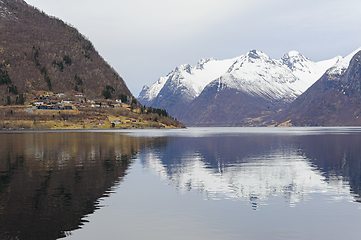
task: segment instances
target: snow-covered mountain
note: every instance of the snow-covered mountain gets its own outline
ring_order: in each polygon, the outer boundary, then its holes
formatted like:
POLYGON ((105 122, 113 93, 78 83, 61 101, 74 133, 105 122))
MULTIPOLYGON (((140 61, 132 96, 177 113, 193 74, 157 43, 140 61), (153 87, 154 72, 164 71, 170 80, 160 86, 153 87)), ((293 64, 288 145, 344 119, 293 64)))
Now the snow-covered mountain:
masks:
POLYGON ((340 58, 334 65, 327 70, 326 74, 329 75, 341 75, 346 71, 349 66, 351 60, 360 50, 361 52, 361 47, 360 47, 345 57, 344 58, 340 58))
POLYGON ((301 95, 286 109, 279 114, 273 119, 276 123, 280 124, 284 123, 288 125, 299 126, 361 126, 361 112, 360 108, 361 96, 361 47, 355 51, 339 61, 325 72, 326 73, 301 95))
POLYGON ((235 58, 223 60, 207 59, 201 59, 196 66, 182 65, 176 68, 165 77, 161 77, 157 82, 150 87, 144 87, 138 99, 143 104, 154 107, 167 109, 169 113, 188 126, 264 126, 270 124, 264 120, 285 109, 298 97, 308 89, 325 74, 337 77, 342 75, 348 67, 350 61, 359 49, 344 58, 340 56, 324 61, 314 62, 296 51, 287 52, 281 59, 272 59, 263 52, 254 50, 235 58))
POLYGON ((315 82, 329 68, 342 58, 338 57, 326 61, 314 62, 295 51, 288 52, 279 60, 272 59, 262 52, 253 50, 243 55, 235 58, 223 60, 207 59, 201 59, 195 67, 188 64, 182 65, 176 68, 166 76, 160 78, 150 87, 144 87, 138 98, 141 103, 149 106, 165 108, 174 116, 185 106, 200 95, 203 90, 208 86, 213 86, 218 83, 219 87, 235 89, 255 95, 273 99, 290 101, 293 100, 315 82))
POLYGON ((228 71, 219 78, 213 81, 218 83, 223 88, 227 88, 236 89, 254 96, 259 96, 268 99, 291 101, 301 94, 317 80, 319 79, 326 70, 340 60, 340 56, 330 60, 315 63, 296 51, 292 51, 286 54, 279 60, 272 59, 265 54, 259 51, 253 50, 238 58, 228 70, 228 71))
POLYGON ((193 67, 187 63, 176 68, 167 75, 167 76, 159 78, 151 87, 144 86, 143 89, 139 95, 138 99, 141 103, 155 107, 166 107, 169 111, 169 107, 173 107, 173 105, 169 106, 167 102, 175 102, 176 99, 187 104, 199 95, 208 83, 224 74, 236 59, 218 60, 212 59, 201 59, 196 66, 193 67), (163 102, 167 106, 162 106, 163 102), (171 97, 173 101, 169 99, 171 97))

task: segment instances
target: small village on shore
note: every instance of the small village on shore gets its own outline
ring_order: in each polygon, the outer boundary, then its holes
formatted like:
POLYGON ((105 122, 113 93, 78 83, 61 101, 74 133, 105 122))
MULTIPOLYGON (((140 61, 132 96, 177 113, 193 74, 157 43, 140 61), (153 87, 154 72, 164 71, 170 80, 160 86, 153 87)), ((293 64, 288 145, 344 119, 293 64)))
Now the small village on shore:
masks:
POLYGON ((159 109, 147 108, 139 104, 135 98, 124 96, 120 99, 113 100, 109 99, 92 99, 88 98, 81 93, 56 93, 44 91, 37 91, 31 96, 27 97, 28 100, 22 104, 6 105, 0 107, 0 129, 5 130, 28 130, 71 129, 113 129, 172 128, 181 128, 185 126, 169 116, 165 110, 159 109))

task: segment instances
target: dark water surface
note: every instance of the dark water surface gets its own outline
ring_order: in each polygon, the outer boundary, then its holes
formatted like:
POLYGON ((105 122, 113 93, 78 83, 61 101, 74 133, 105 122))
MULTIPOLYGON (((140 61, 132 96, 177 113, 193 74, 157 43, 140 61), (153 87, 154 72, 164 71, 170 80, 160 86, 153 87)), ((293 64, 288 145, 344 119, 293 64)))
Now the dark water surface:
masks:
POLYGON ((74 132, 0 132, 0 239, 55 239, 63 237, 67 239, 270 239, 359 239, 361 235, 361 128, 192 128, 184 130, 154 130, 74 132))

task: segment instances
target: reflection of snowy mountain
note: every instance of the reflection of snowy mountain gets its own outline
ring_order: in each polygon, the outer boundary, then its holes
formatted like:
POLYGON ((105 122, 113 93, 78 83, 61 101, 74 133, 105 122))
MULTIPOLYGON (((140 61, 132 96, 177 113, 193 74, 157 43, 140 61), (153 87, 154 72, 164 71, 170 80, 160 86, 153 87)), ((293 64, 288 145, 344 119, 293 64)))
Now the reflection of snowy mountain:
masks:
POLYGON ((296 149, 290 149, 288 152, 280 151, 273 152, 270 154, 255 156, 243 159, 241 163, 236 163, 226 167, 221 166, 218 172, 207 164, 199 153, 192 153, 188 152, 184 154, 182 163, 170 166, 163 163, 159 157, 150 152, 143 156, 144 162, 144 167, 159 175, 163 179, 167 179, 181 192, 192 190, 196 190, 202 193, 209 199, 237 199, 254 202, 264 202, 273 197, 284 197, 291 205, 309 199, 311 193, 321 193, 330 196, 330 201, 346 198, 353 199, 350 195, 350 188, 348 184, 338 177, 326 180, 322 173, 314 167, 311 164, 306 158, 298 153, 296 149))

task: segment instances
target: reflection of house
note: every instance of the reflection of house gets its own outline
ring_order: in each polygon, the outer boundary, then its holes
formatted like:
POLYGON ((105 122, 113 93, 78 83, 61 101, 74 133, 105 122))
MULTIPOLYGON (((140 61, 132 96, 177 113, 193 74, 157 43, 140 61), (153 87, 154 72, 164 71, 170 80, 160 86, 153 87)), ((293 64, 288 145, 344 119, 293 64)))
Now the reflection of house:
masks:
POLYGON ((45 105, 41 105, 37 107, 39 108, 37 109, 45 110, 49 108, 45 105))
POLYGON ((64 109, 67 110, 71 110, 72 108, 72 106, 64 106, 64 109))

